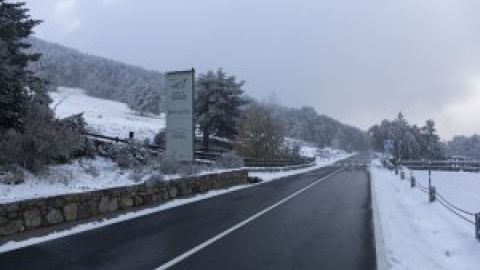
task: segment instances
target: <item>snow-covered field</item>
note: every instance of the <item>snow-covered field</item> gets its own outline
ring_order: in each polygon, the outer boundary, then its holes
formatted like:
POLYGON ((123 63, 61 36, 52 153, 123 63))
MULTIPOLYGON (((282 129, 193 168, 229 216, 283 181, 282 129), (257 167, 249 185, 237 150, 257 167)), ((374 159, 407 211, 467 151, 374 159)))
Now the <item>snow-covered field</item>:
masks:
POLYGON ((61 118, 67 117, 74 114, 83 113, 89 129, 93 132, 104 135, 122 138, 128 138, 130 130, 136 133, 134 137, 142 140, 147 139, 152 139, 159 130, 165 128, 165 119, 163 114, 158 116, 152 115, 142 116, 128 108, 128 106, 124 103, 92 97, 85 94, 84 90, 76 88, 71 88, 59 87, 57 92, 53 92, 50 94, 53 100, 51 106, 55 111, 56 117, 61 118))
MULTIPOLYGON (((454 215, 437 202, 429 203, 426 194, 417 189, 412 189, 408 180, 401 181, 394 173, 382 168, 378 160, 373 162, 371 167, 372 181, 372 192, 376 207, 375 211, 379 220, 376 228, 376 233, 381 232, 382 238, 377 239, 377 247, 382 249, 387 269, 402 270, 435 270, 450 269, 461 270, 480 269, 480 242, 475 239, 474 226, 454 215), (380 248, 378 244, 382 244, 380 248)), ((432 179, 440 194, 453 203, 466 210, 480 213, 480 174, 472 173, 434 172, 432 179)), ((422 185, 428 186, 428 172, 422 171, 414 171, 413 173, 422 185)), ((376 259, 381 261, 382 257, 376 259)))

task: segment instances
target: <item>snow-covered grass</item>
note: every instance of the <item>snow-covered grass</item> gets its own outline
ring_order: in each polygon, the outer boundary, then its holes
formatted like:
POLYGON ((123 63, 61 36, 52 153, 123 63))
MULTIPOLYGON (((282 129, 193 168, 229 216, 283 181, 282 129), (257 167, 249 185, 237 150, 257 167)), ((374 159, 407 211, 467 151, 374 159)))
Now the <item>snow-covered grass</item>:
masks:
MULTIPOLYGON (((376 228, 376 232, 382 232, 376 247, 383 248, 385 261, 388 269, 400 270, 419 269, 425 270, 436 269, 474 270, 480 268, 480 243, 474 237, 474 226, 454 215, 437 202, 429 203, 426 194, 416 189, 411 189, 408 180, 402 180, 392 172, 381 167, 380 162, 377 160, 372 163, 371 169, 372 181, 372 192, 376 200, 374 212, 377 216, 380 228, 376 228)), ((434 183, 445 198, 470 211, 480 211, 479 196, 480 175, 467 173, 433 172, 434 183)), ((426 172, 415 171, 414 174, 420 183, 426 185, 428 180, 426 172)))
MULTIPOLYGON (((12 185, 0 184, 0 203, 5 203, 28 199, 38 198, 65 194, 69 194, 102 189, 139 184, 147 180, 152 172, 147 171, 143 172, 136 172, 132 170, 122 169, 114 162, 104 158, 98 157, 94 159, 81 159, 73 161, 71 164, 52 166, 45 173, 38 175, 34 175, 26 172, 25 183, 17 185, 12 185)), ((310 168, 281 173, 256 173, 253 175, 269 180, 288 175, 299 173, 330 164, 340 159, 346 158, 349 154, 343 153, 341 154, 332 154, 331 158, 327 160, 317 160, 317 165, 310 168)), ((220 169, 206 168, 198 174, 200 175, 225 171, 220 169)), ((167 180, 179 178, 179 175, 165 175, 163 179, 167 180)))
MULTIPOLYGON (((316 169, 330 165, 337 161, 347 158, 353 155, 355 155, 339 152, 336 154, 331 156, 329 160, 317 158, 317 166, 308 168, 285 172, 271 173, 254 173, 250 175, 262 178, 262 182, 256 184, 246 185, 242 185, 220 190, 214 190, 203 194, 199 194, 193 197, 176 199, 165 203, 159 206, 147 209, 130 212, 111 219, 105 219, 101 221, 82 224, 75 226, 68 230, 53 233, 43 236, 36 237, 17 242, 13 241, 8 242, 0 246, 0 253, 7 252, 13 250, 56 239, 98 228, 121 222, 143 216, 155 213, 183 205, 203 200, 224 194, 255 186, 264 184, 288 176, 307 172, 316 169)), ((108 162, 106 166, 112 166, 108 162)), ((97 161, 101 163, 106 161, 97 161)))
MULTIPOLYGON (((78 159, 69 164, 53 166, 43 173, 36 175, 26 172, 25 183, 13 185, 0 184, 0 203, 5 203, 22 200, 52 196, 63 194, 69 194, 115 187, 134 185, 143 182, 148 179, 149 175, 119 168, 115 162, 101 157, 93 159, 78 159)), ((178 178, 177 174, 170 176, 165 176, 165 180, 178 178)))
MULTIPOLYGON (((455 205, 467 211, 475 213, 480 211, 480 173, 468 172, 452 172, 432 171, 432 185, 436 187, 436 192, 455 205)), ((426 187, 428 186, 428 171, 413 171, 413 174, 419 183, 426 187)))
POLYGON ((50 95, 53 100, 51 106, 55 111, 57 118, 63 118, 75 114, 83 112, 86 121, 90 130, 96 133, 109 136, 123 138, 128 138, 130 130, 136 133, 134 137, 142 140, 147 139, 152 140, 157 132, 165 127, 165 118, 163 114, 158 116, 152 115, 148 115, 142 116, 128 108, 128 106, 124 103, 89 96, 85 94, 84 90, 76 88, 71 88, 59 87, 57 92, 52 92, 50 95))
POLYGON ((249 175, 254 177, 258 177, 266 182, 278 179, 284 177, 306 172, 314 170, 319 168, 328 166, 338 161, 345 159, 356 154, 353 153, 349 153, 341 152, 333 154, 329 157, 316 157, 316 165, 306 168, 296 170, 280 172, 250 172, 249 175))

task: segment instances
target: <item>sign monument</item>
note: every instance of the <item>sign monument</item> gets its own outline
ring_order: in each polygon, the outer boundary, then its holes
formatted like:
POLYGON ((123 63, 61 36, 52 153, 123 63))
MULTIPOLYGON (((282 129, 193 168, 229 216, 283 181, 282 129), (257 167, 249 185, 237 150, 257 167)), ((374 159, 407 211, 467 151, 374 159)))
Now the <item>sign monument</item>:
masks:
POLYGON ((183 71, 167 72, 165 77, 166 89, 166 157, 179 161, 190 162, 194 162, 194 99, 195 69, 183 71))

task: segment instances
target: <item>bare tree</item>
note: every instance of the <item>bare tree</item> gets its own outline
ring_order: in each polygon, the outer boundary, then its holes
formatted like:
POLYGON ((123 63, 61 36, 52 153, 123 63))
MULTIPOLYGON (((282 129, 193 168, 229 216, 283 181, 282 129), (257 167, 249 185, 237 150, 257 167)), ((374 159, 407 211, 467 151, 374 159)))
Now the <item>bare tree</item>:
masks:
POLYGON ((283 122, 279 119, 274 117, 270 108, 261 104, 252 104, 247 110, 243 119, 238 122, 238 134, 235 147, 236 151, 244 157, 258 159, 272 159, 281 157, 284 152, 284 131, 283 122))

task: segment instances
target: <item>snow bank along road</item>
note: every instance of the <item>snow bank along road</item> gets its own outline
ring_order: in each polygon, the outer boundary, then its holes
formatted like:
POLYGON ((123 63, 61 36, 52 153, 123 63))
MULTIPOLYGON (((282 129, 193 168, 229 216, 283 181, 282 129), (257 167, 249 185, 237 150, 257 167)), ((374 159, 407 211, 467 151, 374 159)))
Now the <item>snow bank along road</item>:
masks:
POLYGON ((375 250, 371 222, 370 199, 367 175, 363 167, 330 166, 313 171, 205 200, 63 238, 0 254, 0 269, 169 269, 339 269, 375 269, 375 250))

